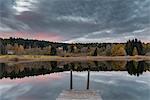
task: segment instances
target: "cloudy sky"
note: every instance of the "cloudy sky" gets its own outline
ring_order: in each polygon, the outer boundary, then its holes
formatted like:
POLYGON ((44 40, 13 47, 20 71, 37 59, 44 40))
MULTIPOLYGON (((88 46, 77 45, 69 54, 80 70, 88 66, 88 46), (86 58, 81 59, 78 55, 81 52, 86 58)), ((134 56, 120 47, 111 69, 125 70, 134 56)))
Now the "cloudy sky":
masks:
POLYGON ((129 39, 136 38, 140 39, 145 42, 150 42, 150 0, 0 0, 0 37, 6 38, 11 37, 33 38, 34 39, 53 41, 66 42, 124 42, 129 39))

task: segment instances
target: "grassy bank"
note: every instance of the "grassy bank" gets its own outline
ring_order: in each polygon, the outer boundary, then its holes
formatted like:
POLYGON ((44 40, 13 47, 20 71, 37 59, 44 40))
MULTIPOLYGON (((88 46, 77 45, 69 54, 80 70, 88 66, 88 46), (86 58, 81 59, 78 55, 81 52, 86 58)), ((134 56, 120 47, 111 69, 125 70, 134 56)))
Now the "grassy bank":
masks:
POLYGON ((150 62, 150 56, 88 56, 72 57, 65 57, 53 56, 37 55, 1 55, 0 58, 0 62, 21 62, 36 61, 91 61, 89 60, 94 61, 105 61, 103 60, 108 61, 113 60, 117 61, 128 60, 137 60, 135 61, 144 60, 149 60, 150 62))

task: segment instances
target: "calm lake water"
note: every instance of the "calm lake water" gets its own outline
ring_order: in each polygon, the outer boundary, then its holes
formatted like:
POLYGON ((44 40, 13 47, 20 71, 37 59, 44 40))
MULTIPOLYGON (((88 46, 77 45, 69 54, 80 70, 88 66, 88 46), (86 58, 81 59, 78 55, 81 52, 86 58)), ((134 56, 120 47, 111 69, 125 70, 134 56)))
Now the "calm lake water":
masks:
POLYGON ((89 88, 92 90, 98 90, 103 100, 150 100, 150 62, 148 61, 138 61, 140 62, 131 61, 125 62, 127 61, 103 61, 97 62, 99 61, 89 62, 91 61, 85 62, 59 62, 54 61, 50 62, 35 62, 15 64, 9 63, 1 63, 0 66, 0 100, 56 100, 56 99, 63 90, 69 90, 70 88, 70 73, 72 70, 73 85, 73 89, 78 90, 86 90, 87 86, 87 79, 88 73, 89 71, 90 79, 89 88))

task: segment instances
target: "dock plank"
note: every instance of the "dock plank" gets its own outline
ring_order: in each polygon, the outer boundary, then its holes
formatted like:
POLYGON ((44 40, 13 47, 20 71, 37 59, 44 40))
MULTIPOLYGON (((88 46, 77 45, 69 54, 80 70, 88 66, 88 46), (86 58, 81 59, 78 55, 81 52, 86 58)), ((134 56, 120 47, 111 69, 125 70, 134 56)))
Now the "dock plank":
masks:
POLYGON ((81 90, 83 91, 75 90, 67 90, 69 91, 64 91, 60 94, 56 100, 102 100, 102 99, 98 91, 88 90, 81 90))

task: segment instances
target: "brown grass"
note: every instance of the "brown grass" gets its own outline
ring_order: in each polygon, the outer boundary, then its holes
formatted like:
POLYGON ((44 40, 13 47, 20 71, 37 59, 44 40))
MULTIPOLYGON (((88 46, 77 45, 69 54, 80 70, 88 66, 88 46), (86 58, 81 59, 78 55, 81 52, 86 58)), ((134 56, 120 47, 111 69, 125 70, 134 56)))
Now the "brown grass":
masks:
POLYGON ((67 57, 53 56, 37 55, 4 55, 0 56, 0 62, 20 62, 35 61, 113 61, 111 60, 116 61, 120 61, 127 60, 125 61, 134 60, 138 61, 141 60, 146 60, 150 61, 150 56, 87 56, 71 57, 67 57))

